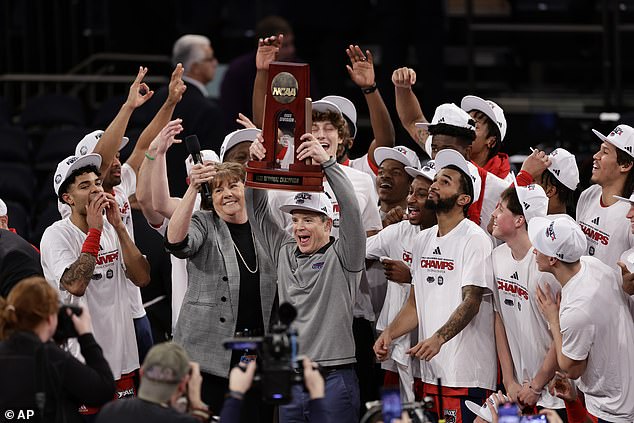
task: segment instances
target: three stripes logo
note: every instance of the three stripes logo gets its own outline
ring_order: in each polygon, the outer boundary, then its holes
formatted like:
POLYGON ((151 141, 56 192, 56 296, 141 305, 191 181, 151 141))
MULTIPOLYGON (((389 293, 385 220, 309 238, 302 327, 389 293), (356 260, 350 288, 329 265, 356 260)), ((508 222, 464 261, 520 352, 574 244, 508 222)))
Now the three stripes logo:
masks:
POLYGON ((626 146, 624 147, 631 155, 632 151, 632 146, 626 146))
POLYGON ((561 175, 560 174, 560 169, 551 169, 553 173, 557 176, 561 175))
POLYGON ((592 223, 598 225, 599 225, 599 217, 595 217, 597 218, 591 220, 592 223))
POLYGON ((527 211, 530 207, 530 204, 524 201, 523 203, 525 211, 526 209, 527 211))
POLYGON ((432 254, 438 255, 442 255, 441 251, 438 245, 434 250, 432 254))
POLYGON ((512 279, 518 280, 519 279, 518 274, 519 273, 515 272, 509 277, 512 279))

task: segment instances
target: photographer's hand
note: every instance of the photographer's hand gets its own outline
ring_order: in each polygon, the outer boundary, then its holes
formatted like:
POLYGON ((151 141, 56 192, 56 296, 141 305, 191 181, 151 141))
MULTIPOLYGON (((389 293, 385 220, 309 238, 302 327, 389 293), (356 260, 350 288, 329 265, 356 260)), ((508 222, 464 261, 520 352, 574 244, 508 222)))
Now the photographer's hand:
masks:
POLYGON ((190 362, 191 370, 190 374, 190 378, 187 384, 187 398, 189 402, 189 407, 192 409, 205 409, 208 407, 203 402, 201 398, 201 393, 202 377, 200 373, 200 368, 198 363, 194 362, 190 362))
POLYGON ((65 310, 70 317, 77 332, 80 336, 84 334, 92 332, 91 318, 87 307, 82 307, 82 312, 80 317, 76 315, 69 309, 65 310))
POLYGON ((232 369, 229 376, 229 390, 233 392, 237 392, 241 394, 245 394, 251 387, 255 372, 256 366, 256 361, 250 361, 246 366, 242 363, 232 369))
POLYGON ((304 382, 312 400, 316 399, 325 398, 325 382, 319 371, 314 363, 309 359, 305 357, 303 360, 304 376, 304 382))

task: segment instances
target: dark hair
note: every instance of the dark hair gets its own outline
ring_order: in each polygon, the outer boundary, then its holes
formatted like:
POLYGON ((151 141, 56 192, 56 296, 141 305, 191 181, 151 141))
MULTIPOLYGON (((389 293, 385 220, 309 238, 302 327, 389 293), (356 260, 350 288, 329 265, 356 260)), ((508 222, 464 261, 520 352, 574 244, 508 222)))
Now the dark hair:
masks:
POLYGON ((256 39, 269 37, 270 36, 277 35, 281 33, 285 35, 293 33, 292 28, 288 21, 281 17, 276 15, 271 15, 261 19, 256 25, 255 29, 255 33, 256 39))
POLYGON ((99 170, 95 165, 87 165, 74 170, 66 179, 60 186, 58 192, 58 198, 60 202, 65 203, 62 197, 68 191, 68 187, 75 182, 76 178, 82 174, 94 172, 98 177, 102 176, 99 170))
POLYGON ((487 159, 490 159, 499 153, 501 146, 502 142, 500 129, 496 123, 491 119, 486 114, 479 110, 471 110, 475 115, 475 119, 482 120, 485 124, 487 128, 486 138, 495 137, 495 141, 494 145, 490 148, 487 159))
POLYGON ((341 114, 329 110, 322 112, 314 111, 313 109, 312 115, 312 119, 313 123, 318 122, 328 121, 332 123, 337 129, 338 135, 342 140, 346 140, 350 138, 349 128, 345 120, 341 114))
POLYGON ((561 203, 565 205, 566 209, 568 209, 574 205, 575 201, 575 190, 572 190, 558 180, 552 172, 546 170, 542 173, 541 180, 541 185, 544 186, 550 185, 554 186, 557 191, 557 197, 561 203))
POLYGON ((518 197, 516 188, 514 185, 510 186, 503 191, 500 196, 500 201, 507 201, 507 205, 506 208, 510 210, 514 215, 520 215, 524 216, 524 211, 520 203, 519 197, 518 197))
POLYGON ((5 339, 16 331, 33 331, 42 321, 46 320, 49 316, 58 312, 59 307, 59 303, 57 291, 42 276, 34 276, 23 279, 16 284, 9 293, 6 299, 0 296, 0 340, 5 339))
POLYGON ((470 146, 475 139, 475 131, 451 125, 440 123, 441 124, 430 125, 428 129, 430 135, 444 135, 453 137, 457 139, 465 148, 470 146))
MULTIPOLYGON (((625 197, 629 197, 634 191, 634 167, 629 170, 629 171, 624 184, 621 196, 625 197)), ((634 158, 624 151, 616 147, 617 157, 617 163, 622 166, 634 163, 634 158)))
POLYGON ((463 207, 463 212, 466 218, 469 207, 474 201, 474 189, 472 181, 471 176, 468 175, 458 167, 454 165, 449 165, 445 167, 457 171, 460 175, 460 181, 459 190, 458 194, 465 194, 470 196, 470 202, 463 207))

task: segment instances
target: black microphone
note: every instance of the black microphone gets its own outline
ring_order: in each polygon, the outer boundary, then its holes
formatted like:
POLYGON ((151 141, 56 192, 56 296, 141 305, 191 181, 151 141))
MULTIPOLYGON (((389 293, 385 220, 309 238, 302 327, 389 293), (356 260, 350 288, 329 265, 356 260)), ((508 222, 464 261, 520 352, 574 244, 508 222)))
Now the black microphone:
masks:
MULTIPOLYGON (((201 149, 199 141, 196 135, 190 135, 185 138, 185 143, 187 150, 192 157, 194 164, 203 164, 201 153, 201 149)), ((200 187, 200 191, 202 198, 202 202, 210 207, 212 204, 212 195, 211 190, 208 183, 202 183, 200 187)))

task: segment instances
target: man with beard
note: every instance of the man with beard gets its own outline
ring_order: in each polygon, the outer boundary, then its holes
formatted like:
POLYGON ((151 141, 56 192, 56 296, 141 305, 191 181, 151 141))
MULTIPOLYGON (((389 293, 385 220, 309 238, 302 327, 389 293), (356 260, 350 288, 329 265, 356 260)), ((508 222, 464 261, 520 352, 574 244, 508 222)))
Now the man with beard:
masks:
MULTIPOLYGON (((376 327, 377 331, 385 330, 406 302, 410 291, 409 279, 412 262, 412 246, 416 236, 423 230, 436 224, 435 212, 424 207, 435 173, 434 162, 430 161, 420 170, 408 166, 404 169, 410 177, 414 178, 409 188, 409 194, 406 199, 407 213, 399 222, 386 227, 379 233, 367 239, 366 246, 366 259, 375 260, 368 268, 368 278, 374 275, 374 264, 380 259, 380 276, 387 280, 387 289, 376 327), (406 283, 400 283, 404 278, 406 283)), ((421 378, 417 360, 413 360, 405 353, 411 346, 411 342, 417 343, 416 331, 395 339, 390 357, 381 363, 381 368, 385 370, 384 386, 400 385, 402 398, 406 401, 415 400, 413 387, 414 377, 421 378)))
POLYGON ((412 249, 412 286, 408 300, 394 320, 384 331, 375 343, 374 349, 379 361, 387 358, 392 341, 418 327, 419 342, 406 352, 420 360, 423 396, 432 396, 435 400, 437 414, 442 418, 460 423, 474 420, 475 416, 464 407, 466 399, 482 404, 494 388, 496 380, 495 343, 493 329, 493 311, 491 294, 492 275, 490 261, 492 244, 486 233, 474 223, 466 218, 467 208, 481 195, 469 174, 470 170, 462 154, 454 150, 444 149, 436 155, 435 161, 438 171, 431 186, 425 206, 435 211, 438 224, 419 234, 412 249), (437 388, 438 377, 442 383, 442 393, 437 388), (443 411, 438 405, 442 394, 443 411))

